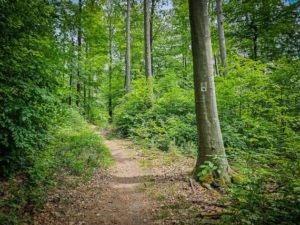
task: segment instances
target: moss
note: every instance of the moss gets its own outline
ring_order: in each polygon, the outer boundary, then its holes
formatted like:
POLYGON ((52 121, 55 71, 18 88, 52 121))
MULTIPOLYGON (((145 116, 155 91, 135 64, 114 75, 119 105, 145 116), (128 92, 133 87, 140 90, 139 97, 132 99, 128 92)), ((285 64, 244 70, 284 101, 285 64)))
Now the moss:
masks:
POLYGON ((196 166, 194 166, 193 170, 187 174, 186 179, 188 179, 192 177, 195 177, 196 173, 196 166))
POLYGON ((242 177, 238 175, 233 175, 232 178, 233 182, 242 182, 244 180, 243 177, 242 177))
POLYGON ((203 177, 202 175, 201 182, 207 184, 212 184, 214 182, 214 178, 212 174, 210 173, 205 174, 203 177))
POLYGON ((211 196, 218 198, 222 197, 221 196, 221 194, 215 190, 214 189, 210 189, 209 191, 211 196))
POLYGON ((241 182, 245 179, 236 172, 234 170, 232 173, 232 181, 235 182, 241 182))

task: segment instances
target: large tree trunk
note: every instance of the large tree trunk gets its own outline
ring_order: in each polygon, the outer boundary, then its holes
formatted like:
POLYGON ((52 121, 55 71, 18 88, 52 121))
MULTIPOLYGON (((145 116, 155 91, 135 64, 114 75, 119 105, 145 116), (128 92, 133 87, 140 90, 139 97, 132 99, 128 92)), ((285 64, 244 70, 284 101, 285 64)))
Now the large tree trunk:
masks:
POLYGON ((202 171, 201 165, 206 165, 205 161, 213 161, 213 156, 217 156, 216 164, 221 173, 209 169, 208 176, 209 180, 213 181, 217 178, 220 183, 229 183, 230 181, 231 170, 227 161, 220 127, 216 102, 214 79, 213 74, 211 36, 210 37, 209 18, 207 7, 207 0, 189 0, 190 22, 191 28, 192 46, 193 62, 194 76, 195 96, 196 114, 198 138, 198 155, 196 165, 196 174, 202 171))
POLYGON ((130 55, 131 51, 130 53, 130 0, 127 0, 127 13, 126 30, 126 77, 126 93, 129 94, 131 90, 131 86, 130 63, 131 58, 130 55))
POLYGON ((150 33, 150 14, 149 9, 150 11, 149 4, 149 0, 144 0, 144 34, 145 52, 145 68, 146 78, 148 81, 150 92, 151 98, 153 98, 153 80, 152 71, 151 52, 150 33))
POLYGON ((219 43, 221 58, 222 67, 226 68, 225 69, 224 74, 225 77, 227 74, 227 57, 226 48, 224 31, 223 18, 222 4, 222 0, 217 0, 217 13, 218 29, 219 43))

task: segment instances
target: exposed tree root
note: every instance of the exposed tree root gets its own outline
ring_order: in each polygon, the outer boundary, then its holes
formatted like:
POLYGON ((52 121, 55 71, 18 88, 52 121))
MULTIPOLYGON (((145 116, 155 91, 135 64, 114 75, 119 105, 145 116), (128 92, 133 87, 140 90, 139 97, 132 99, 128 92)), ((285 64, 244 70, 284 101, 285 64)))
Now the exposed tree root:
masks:
POLYGON ((196 193, 196 190, 195 190, 193 182, 194 182, 196 181, 190 178, 190 180, 189 178, 190 184, 194 193, 196 193))
POLYGON ((233 213, 227 211, 223 211, 221 212, 213 212, 209 213, 205 212, 199 212, 201 213, 197 216, 204 217, 221 217, 223 215, 228 215, 233 213))
POLYGON ((227 204, 229 203, 225 204, 211 203, 209 203, 205 201, 197 200, 190 200, 191 203, 198 204, 204 204, 210 206, 215 206, 223 208, 226 208, 230 206, 234 206, 231 204, 227 204))
POLYGON ((210 171, 199 179, 198 175, 197 177, 197 172, 196 167, 189 173, 189 177, 188 177, 191 184, 192 188, 195 194, 195 191, 191 180, 198 180, 201 184, 204 187, 209 190, 212 196, 217 198, 221 197, 220 193, 215 190, 212 186, 212 184, 222 187, 228 187, 232 185, 231 178, 232 171, 230 167, 228 165, 227 168, 220 174, 218 174, 214 171, 210 171), (193 177, 194 179, 190 178, 193 177))

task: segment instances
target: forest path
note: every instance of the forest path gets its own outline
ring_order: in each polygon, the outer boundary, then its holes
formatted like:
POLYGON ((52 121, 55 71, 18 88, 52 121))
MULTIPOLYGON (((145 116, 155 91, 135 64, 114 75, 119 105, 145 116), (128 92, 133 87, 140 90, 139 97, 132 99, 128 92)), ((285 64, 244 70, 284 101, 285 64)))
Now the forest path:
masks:
POLYGON ((139 163, 135 160, 133 160, 128 151, 130 147, 130 142, 123 140, 109 140, 106 133, 103 129, 101 132, 95 131, 102 136, 106 145, 109 149, 115 161, 114 167, 110 173, 110 178, 108 185, 109 188, 104 192, 102 194, 103 201, 98 214, 99 219, 105 224, 123 224, 125 225, 146 224, 150 223, 150 219, 153 219, 151 215, 151 202, 148 196, 145 192, 141 192, 140 190, 143 186, 142 182, 146 180, 145 173, 140 167, 139 163))
MULTIPOLYGON (((217 212, 222 209, 216 207, 218 200, 210 196, 209 191, 197 183, 192 184, 186 177, 193 167, 195 159, 178 156, 176 152, 165 153, 161 151, 141 149, 133 146, 131 142, 123 139, 116 139, 110 140, 107 130, 98 131, 94 125, 92 129, 97 133, 102 136, 106 145, 109 149, 116 163, 107 169, 99 169, 95 170, 91 178, 86 183, 82 182, 76 182, 71 186, 62 185, 48 194, 47 201, 43 209, 36 212, 33 225, 48 225, 52 224, 71 225, 146 225, 151 224, 155 225, 184 224, 198 224, 200 221, 206 224, 199 215, 200 212, 217 212)), ((76 181, 77 177, 70 177, 69 179, 76 181)))

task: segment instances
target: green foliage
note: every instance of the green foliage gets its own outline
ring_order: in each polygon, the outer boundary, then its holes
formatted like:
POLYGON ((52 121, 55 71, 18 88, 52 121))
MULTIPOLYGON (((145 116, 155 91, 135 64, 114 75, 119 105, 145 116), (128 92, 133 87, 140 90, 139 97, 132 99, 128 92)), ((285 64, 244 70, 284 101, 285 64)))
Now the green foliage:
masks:
POLYGON ((270 61, 276 60, 287 55, 295 57, 299 57, 299 32, 295 28, 299 22, 299 1, 267 0, 258 0, 245 2, 241 0, 229 0, 223 6, 226 20, 229 24, 227 32, 230 42, 243 53, 255 60, 270 61))
POLYGON ((158 148, 165 151, 169 150, 171 144, 176 144, 183 153, 194 155, 195 151, 193 144, 195 144, 197 138, 195 122, 195 116, 193 112, 194 108, 193 103, 193 93, 191 90, 187 90, 177 87, 173 87, 167 92, 159 98, 158 96, 154 103, 154 107, 150 108, 151 99, 148 94, 145 80, 139 80, 134 82, 134 87, 131 93, 127 97, 131 100, 126 102, 126 98, 116 109, 114 123, 123 135, 130 136, 137 138, 145 147, 158 148))
POLYGON ((70 175, 73 176, 80 176, 85 182, 92 174, 94 168, 101 166, 105 167, 113 163, 109 151, 104 144, 102 139, 99 135, 92 131, 90 127, 74 109, 66 109, 60 111, 57 117, 57 126, 53 126, 51 130, 52 132, 50 141, 42 148, 32 150, 32 165, 27 165, 22 167, 23 171, 10 176, 9 183, 0 193, 4 195, 5 200, 0 202, 0 224, 8 223, 21 224, 24 219, 22 216, 23 211, 31 205, 38 207, 45 203, 45 197, 48 190, 56 185, 69 185, 66 181, 65 177, 70 175))
POLYGON ((3 0, 0 4, 0 15, 1 13, 0 26, 1 33, 0 42, 1 47, 0 54, 0 119, 0 174, 6 176, 12 171, 19 169, 32 163, 32 155, 33 149, 38 148, 44 145, 47 138, 47 133, 55 106, 56 101, 55 97, 58 81, 56 75, 61 73, 57 69, 58 61, 56 52, 50 52, 54 49, 56 49, 54 40, 51 36, 53 8, 44 1, 15 1, 12 3, 3 0))
POLYGON ((67 122, 62 123, 56 130, 55 128, 54 137, 47 151, 47 156, 56 160, 52 161, 49 161, 49 166, 58 169, 66 170, 70 173, 76 175, 81 175, 88 176, 94 167, 101 165, 106 166, 111 163, 110 158, 110 154, 108 150, 105 146, 101 137, 97 134, 90 130, 89 126, 83 121, 81 117, 76 111, 72 110, 67 110, 64 118, 67 122))
POLYGON ((206 175, 209 171, 214 171, 218 169, 218 168, 213 162, 209 161, 205 161, 203 165, 200 165, 200 168, 202 168, 202 171, 197 174, 197 175, 199 178, 200 181, 202 177, 206 175))
MULTIPOLYGON (((295 224, 299 219, 299 179, 298 173, 300 141, 299 132, 299 74, 300 62, 289 58, 283 58, 271 64, 262 63, 235 56, 230 65, 230 72, 226 79, 216 76, 216 84, 219 113, 226 149, 234 169, 240 172, 233 176, 235 185, 229 189, 229 199, 233 204, 231 210, 235 213, 231 216, 224 217, 224 224, 274 224, 283 221, 287 224, 295 224)), ((186 143, 197 143, 193 102, 193 95, 191 89, 176 86, 176 78, 171 75, 156 81, 155 86, 156 96, 153 109, 146 103, 150 101, 146 93, 147 89, 142 81, 134 82, 133 91, 129 96, 130 101, 124 100, 118 107, 116 112, 115 123, 121 132, 136 139, 147 147, 165 150, 175 149, 184 152, 184 148, 179 148, 186 143)), ((201 178, 210 171, 217 172, 216 164, 213 160, 201 166, 204 171, 200 174, 201 178)))
MULTIPOLYGON (((76 100, 80 102, 78 110, 88 121, 103 125, 108 119, 106 111, 114 110, 113 120, 118 132, 134 139, 147 147, 182 153, 195 156, 197 152, 197 138, 192 77, 192 63, 187 1, 173 0, 173 9, 163 10, 164 1, 156 3, 152 20, 153 30, 152 54, 154 81, 154 99, 152 99, 144 75, 143 55, 143 3, 132 4, 131 48, 132 52, 131 62, 132 92, 125 97, 124 83, 125 23, 123 19, 125 5, 84 1, 82 13, 72 1, 16 1, 0 1, 0 156, 0 174, 10 180, 9 187, 5 187, 0 194, 8 197, 1 204, 0 223, 22 223, 19 216, 28 203, 43 204, 45 192, 57 183, 61 184, 65 175, 82 176, 87 180, 95 166, 111 164, 109 154, 100 137, 92 132, 78 113, 71 109, 65 109, 64 104, 75 105, 76 100), (82 43, 80 47, 76 41, 79 29, 82 33, 82 43), (81 90, 76 89, 80 83, 81 90)), ((229 191, 236 217, 225 218, 228 224, 271 224, 284 222, 288 224, 296 223, 299 218, 299 183, 300 103, 299 82, 300 78, 298 16, 299 0, 292 4, 284 1, 249 1, 231 0, 224 3, 226 43, 233 47, 228 49, 228 76, 215 78, 219 113, 226 150, 242 178, 229 191)), ((217 170, 214 160, 201 166, 205 174, 217 170)), ((217 51, 217 30, 214 26, 211 33, 214 38, 213 49, 217 51)))
POLYGON ((88 118, 89 121, 94 123, 101 127, 102 126, 108 121, 108 117, 106 112, 104 112, 103 108, 102 110, 103 104, 99 103, 101 104, 96 105, 96 104, 93 105, 90 110, 90 114, 88 118))
POLYGON ((198 175, 200 181, 202 181, 202 178, 210 172, 212 173, 216 171, 220 174, 221 172, 216 163, 209 161, 205 161, 203 165, 200 165, 201 170, 202 171, 197 174, 197 177, 198 175))
POLYGON ((160 193, 157 197, 157 198, 159 201, 163 201, 165 198, 165 196, 161 194, 160 193))
POLYGON ((138 127, 143 126, 147 123, 152 116, 152 113, 150 107, 150 99, 147 88, 146 82, 144 79, 142 80, 135 81, 137 88, 132 90, 132 91, 128 97, 131 101, 126 101, 125 96, 122 103, 116 108, 115 113, 114 123, 118 128, 122 135, 129 135, 131 130, 138 127))
POLYGON ((238 63, 233 64, 229 76, 226 80, 222 78, 216 79, 218 106, 220 113, 220 118, 226 147, 230 147, 240 149, 254 151, 264 151, 264 149, 273 147, 283 149, 287 143, 296 141, 299 137, 297 133, 299 128, 297 123, 299 115, 298 104, 299 93, 297 89, 300 85, 295 81, 299 80, 299 73, 300 69, 299 61, 283 58, 271 65, 244 59, 238 63))
POLYGON ((238 176, 243 178, 235 181, 235 185, 229 189, 229 193, 228 200, 232 203, 230 209, 234 214, 234 216, 227 216, 224 218, 225 224, 298 224, 300 217, 300 200, 299 157, 299 151, 293 151, 294 155, 290 159, 285 157, 279 149, 270 149, 264 154, 251 154, 242 152, 238 152, 239 156, 235 164, 236 168, 239 172, 238 176))
POLYGON ((218 105, 221 110, 220 119, 223 120, 222 125, 225 143, 234 168, 238 173, 239 180, 232 176, 236 184, 229 189, 228 201, 232 202, 231 209, 235 215, 224 217, 225 224, 296 224, 299 220, 299 186, 300 182, 298 174, 299 168, 299 158, 300 140, 298 123, 299 113, 297 102, 299 97, 299 84, 294 81, 299 80, 299 61, 283 58, 271 64, 265 64, 244 59, 238 64, 234 64, 229 76, 226 80, 221 78, 217 80, 218 105))

